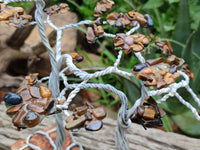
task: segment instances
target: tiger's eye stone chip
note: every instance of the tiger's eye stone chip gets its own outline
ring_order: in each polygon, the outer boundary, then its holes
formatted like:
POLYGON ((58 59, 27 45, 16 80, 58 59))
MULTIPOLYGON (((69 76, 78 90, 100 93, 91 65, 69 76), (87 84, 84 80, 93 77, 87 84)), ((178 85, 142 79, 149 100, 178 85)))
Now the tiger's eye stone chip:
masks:
POLYGON ((26 90, 24 90, 18 94, 22 97, 23 101, 27 101, 26 102, 31 100, 32 98, 32 97, 28 89, 26 90))
POLYGON ((52 93, 51 94, 51 90, 48 88, 44 86, 40 86, 39 88, 41 96, 43 97, 41 98, 50 98, 52 93))
POLYGON ((9 19, 9 15, 4 13, 0 13, 0 21, 4 21, 9 19))
POLYGON ((27 105, 27 109, 32 110, 30 111, 37 112, 39 114, 45 114, 45 111, 43 106, 30 103, 27 105))
POLYGON ((97 131, 101 129, 103 125, 103 122, 100 120, 95 120, 91 121, 86 121, 85 125, 85 129, 89 131, 97 131))
POLYGON ((151 59, 150 59, 145 62, 151 66, 162 63, 163 61, 164 63, 164 58, 160 57, 161 58, 151 59))
POLYGON ((87 106, 83 106, 75 108, 75 110, 79 116, 80 116, 86 113, 88 108, 87 106))
POLYGON ((81 116, 81 117, 75 120, 67 122, 65 126, 65 127, 67 130, 71 130, 74 129, 79 128, 84 124, 86 120, 85 116, 81 116))
POLYGON ((154 108, 150 107, 145 107, 143 117, 146 119, 154 119, 156 112, 156 110, 154 108))
POLYGON ((105 118, 107 114, 107 113, 103 107, 97 107, 99 108, 95 108, 92 112, 95 118, 99 120, 101 120, 105 118))
POLYGON ((41 98, 40 91, 38 87, 33 86, 32 85, 29 89, 32 96, 36 98, 41 98))
POLYGON ((8 109, 7 109, 6 113, 9 115, 13 115, 19 111, 24 105, 23 103, 18 105, 17 105, 8 109))
POLYGON ((24 125, 23 120, 24 116, 25 118, 26 113, 27 112, 23 110, 25 109, 20 109, 14 117, 12 121, 15 126, 20 127, 24 125))
POLYGON ((30 111, 29 111, 23 119, 23 122, 29 127, 34 127, 35 126, 40 122, 40 118, 36 112, 30 111))
POLYGON ((152 82, 153 80, 154 79, 150 77, 150 76, 143 73, 139 73, 137 76, 137 78, 143 81, 147 81, 152 82))

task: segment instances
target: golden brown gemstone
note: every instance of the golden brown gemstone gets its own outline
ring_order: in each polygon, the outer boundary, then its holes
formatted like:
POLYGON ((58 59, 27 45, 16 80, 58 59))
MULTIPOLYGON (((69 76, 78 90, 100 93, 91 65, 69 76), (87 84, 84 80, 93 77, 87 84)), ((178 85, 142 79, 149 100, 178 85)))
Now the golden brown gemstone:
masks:
POLYGON ((99 34, 103 34, 104 32, 104 30, 102 26, 97 26, 98 35, 99 34))
POLYGON ((39 88, 41 96, 43 97, 41 98, 50 98, 52 93, 51 94, 51 90, 47 87, 43 86, 40 86, 39 88))
POLYGON ((0 13, 0 21, 8 20, 9 18, 10 17, 6 14, 2 13, 0 13))
POLYGON ((28 89, 30 90, 30 94, 34 97, 37 98, 41 98, 40 91, 38 87, 32 86, 28 89))
POLYGON ((8 109, 7 109, 6 113, 9 115, 13 115, 19 111, 24 105, 25 104, 21 104, 17 105, 8 109))
POLYGON ((102 107, 97 107, 99 108, 96 108, 92 111, 95 118, 99 120, 101 120, 105 118, 107 114, 106 110, 102 107))
POLYGON ((87 106, 83 106, 75 108, 75 112, 80 116, 86 113, 88 108, 87 106))
POLYGON ((164 75, 164 79, 171 78, 172 76, 172 74, 168 72, 167 72, 165 76, 164 75))
POLYGON ((29 111, 25 116, 23 119, 24 124, 29 127, 33 127, 40 123, 40 119, 39 115, 35 112, 31 111, 29 111))
POLYGON ((86 119, 86 117, 85 116, 81 116, 81 117, 75 120, 67 122, 65 126, 66 129, 69 130, 79 128, 85 123, 86 119))
POLYGON ((160 89, 166 86, 167 84, 165 80, 160 80, 162 81, 157 81, 157 89, 160 89))
POLYGON ((99 36, 97 28, 97 25, 95 24, 93 24, 93 31, 96 37, 98 37, 99 36))
POLYGON ((180 77, 180 74, 177 72, 175 72, 172 76, 175 80, 180 77))
POLYGON ((107 15, 106 20, 117 20, 119 16, 119 13, 113 12, 114 13, 109 13, 111 14, 107 15))
POLYGON ((14 15, 14 10, 10 9, 5 9, 1 12, 8 15, 9 17, 13 17, 14 15))
POLYGON ((143 116, 145 119, 154 119, 156 113, 155 108, 149 107, 145 107, 144 113, 143 116))
POLYGON ((86 121, 85 125, 85 129, 89 131, 97 131, 101 129, 103 125, 103 122, 100 120, 94 120, 90 121, 86 121))
POLYGON ((26 113, 27 112, 23 110, 25 109, 20 109, 14 117, 12 121, 15 126, 20 127, 24 127, 23 118, 25 117, 26 113))
POLYGON ((137 78, 143 81, 147 81, 152 82, 153 80, 154 79, 150 77, 150 76, 143 73, 139 73, 137 76, 137 78))
POLYGON ((168 86, 169 85, 173 83, 175 83, 175 82, 174 78, 166 78, 164 79, 168 86))
POLYGON ((163 54, 168 56, 172 54, 173 52, 173 50, 169 41, 168 40, 164 43, 167 45, 167 50, 168 51, 164 52, 164 46, 163 49, 163 54))
POLYGON ((116 41, 114 44, 115 47, 119 47, 123 45, 124 43, 124 41, 120 39, 121 40, 116 41))
POLYGON ((1 10, 6 8, 8 6, 4 4, 0 4, 0 8, 1 10))
POLYGON ((32 111, 37 112, 39 114, 45 114, 45 111, 43 106, 42 105, 38 105, 30 103, 27 105, 27 109, 31 110, 32 111))
POLYGON ((134 44, 130 46, 130 49, 135 52, 139 52, 143 50, 144 47, 142 45, 136 44, 134 44))
POLYGON ((183 61, 181 59, 174 55, 172 55, 168 57, 166 61, 166 63, 168 63, 170 65, 175 65, 179 66, 183 64, 183 61))
POLYGON ((150 77, 154 80, 152 82, 146 81, 145 80, 144 84, 146 87, 155 86, 157 85, 157 81, 156 81, 155 77, 150 77))
POLYGON ((151 59, 146 60, 146 63, 150 65, 151 66, 162 63, 163 61, 164 63, 164 58, 160 57, 161 58, 151 59))
POLYGON ((150 68, 145 68, 142 70, 142 74, 143 73, 148 75, 153 73, 152 69, 150 68))
POLYGON ((48 98, 42 98, 40 99, 34 99, 32 102, 33 104, 45 106, 48 100, 48 98))

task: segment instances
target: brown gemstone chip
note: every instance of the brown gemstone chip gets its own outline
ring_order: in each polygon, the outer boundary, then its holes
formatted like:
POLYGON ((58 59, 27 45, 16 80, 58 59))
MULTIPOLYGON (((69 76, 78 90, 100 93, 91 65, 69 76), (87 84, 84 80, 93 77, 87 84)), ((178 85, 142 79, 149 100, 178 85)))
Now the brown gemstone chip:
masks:
POLYGON ((106 110, 102 107, 97 107, 99 108, 96 108, 92 111, 95 118, 99 120, 101 120, 105 118, 107 114, 106 110))
POLYGON ((30 90, 30 94, 34 97, 37 98, 41 98, 40 91, 38 87, 32 86, 28 89, 30 90))
POLYGON ((154 119, 156 112, 155 108, 151 107, 145 107, 143 117, 146 119, 154 119))
POLYGON ((143 73, 139 73, 137 76, 137 78, 143 81, 147 81, 152 82, 153 80, 154 79, 150 77, 150 76, 143 73))
POLYGON ((33 127, 37 125, 40 121, 40 117, 39 116, 36 112, 30 111, 29 111, 23 119, 23 122, 29 127, 33 127))
POLYGON ((91 121, 86 121, 85 125, 85 129, 89 131, 97 131, 101 129, 103 125, 103 122, 100 120, 95 120, 91 121))
POLYGON ((145 62, 151 66, 162 63, 163 61, 164 63, 164 58, 160 57, 161 58, 151 59, 150 59, 145 62))
POLYGON ((25 104, 19 104, 19 105, 12 107, 8 109, 7 109, 6 113, 9 115, 13 115, 19 111, 24 105, 25 104))
POLYGON ((88 108, 87 106, 83 106, 75 108, 76 113, 80 116, 86 113, 88 108))
POLYGON ((48 99, 46 98, 42 98, 40 99, 35 99, 31 102, 34 104, 45 106, 46 102, 47 104, 48 99))
POLYGON ((25 116, 26 115, 26 111, 23 110, 25 109, 20 109, 14 117, 12 121, 15 126, 20 127, 24 126, 23 119, 25 116))
POLYGON ((48 88, 44 86, 40 86, 39 88, 41 96, 43 97, 41 98, 50 98, 52 93, 51 94, 51 90, 48 88))
POLYGON ((92 27, 88 27, 87 31, 86 38, 89 44, 90 43, 94 43, 95 41, 95 35, 93 30, 92 27))
POLYGON ((31 100, 32 98, 32 97, 28 89, 26 90, 24 90, 18 94, 21 96, 24 102, 25 101, 26 102, 31 100))
POLYGON ((67 130, 71 130, 74 129, 79 128, 84 124, 86 120, 85 116, 81 116, 81 117, 75 120, 67 122, 65 126, 65 127, 67 130))
POLYGON ((39 114, 45 114, 45 111, 43 106, 30 103, 27 105, 27 109, 33 111, 33 112, 37 112, 39 114))

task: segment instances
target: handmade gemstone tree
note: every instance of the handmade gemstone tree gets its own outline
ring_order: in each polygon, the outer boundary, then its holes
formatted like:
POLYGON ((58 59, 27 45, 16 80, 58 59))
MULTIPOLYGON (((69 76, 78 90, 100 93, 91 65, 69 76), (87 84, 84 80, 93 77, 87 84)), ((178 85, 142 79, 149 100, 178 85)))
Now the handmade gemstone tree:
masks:
MULTIPOLYGON (((68 8, 68 4, 55 5, 44 11, 45 4, 43 0, 36 0, 36 6, 35 17, 36 21, 29 22, 31 17, 24 14, 24 10, 20 7, 17 8, 6 5, 11 2, 20 2, 20 0, 3 0, 4 4, 0 4, 0 21, 8 20, 8 25, 19 27, 29 25, 37 24, 39 33, 44 44, 49 54, 52 72, 49 77, 45 77, 39 80, 37 78, 38 74, 34 73, 26 76, 16 93, 7 93, 4 97, 5 104, 9 106, 6 113, 13 116, 13 124, 19 129, 29 127, 33 127, 40 123, 45 116, 55 114, 56 118, 57 136, 57 144, 52 147, 60 149, 64 139, 64 130, 71 130, 78 129, 82 127, 89 131, 96 131, 101 129, 103 125, 102 121, 106 116, 106 112, 103 107, 94 108, 91 104, 87 103, 80 107, 75 108, 72 114, 67 113, 69 106, 73 99, 81 89, 94 88, 108 90, 118 95, 122 102, 118 114, 118 119, 116 127, 116 145, 119 150, 128 149, 128 143, 125 134, 126 129, 134 122, 140 123, 144 128, 149 127, 157 127, 163 124, 161 119, 166 113, 156 104, 167 100, 170 97, 175 96, 184 105, 190 109, 197 119, 200 120, 200 116, 195 108, 178 94, 177 90, 182 87, 186 88, 196 102, 200 105, 200 101, 189 86, 189 81, 194 75, 190 71, 189 66, 183 65, 184 60, 173 55, 173 50, 168 40, 164 43, 156 40, 155 45, 163 52, 163 57, 145 60, 141 53, 149 44, 149 38, 142 34, 134 33, 138 28, 152 28, 154 24, 152 19, 148 14, 143 15, 135 10, 129 11, 125 14, 113 12, 107 15, 106 21, 101 19, 104 13, 111 12, 115 1, 103 0, 97 3, 94 11, 94 15, 97 19, 93 21, 87 20, 81 21, 75 24, 70 24, 60 27, 55 26, 51 19, 51 15, 58 13, 65 13, 68 8), (104 70, 93 73, 88 73, 76 67, 77 63, 82 61, 83 57, 78 54, 61 54, 61 44, 62 32, 67 28, 77 27, 84 24, 88 26, 86 37, 89 43, 94 43, 96 39, 105 36, 113 39, 114 46, 118 53, 115 63, 104 70), (134 78, 141 79, 141 96, 130 109, 127 109, 127 97, 123 92, 108 84, 92 83, 87 83, 91 79, 106 75, 107 74, 115 73, 134 78), (128 72, 123 71, 118 68, 123 53, 130 55, 135 55, 138 59, 140 63, 130 68, 128 72), (56 51, 55 54, 45 34, 45 22, 57 32, 56 45, 56 51), (103 26, 107 24, 115 28, 131 28, 128 32, 112 34, 104 32, 103 26), (66 69, 82 80, 82 83, 69 83, 65 73, 66 69), (152 96, 164 94, 162 99, 154 100, 152 96), (61 114, 68 115, 64 125, 61 114), (65 87, 60 90, 60 77, 65 87), (67 98, 65 95, 66 91, 73 89, 67 98), (48 87, 41 83, 45 80, 48 80, 48 87), (185 78, 178 82, 175 81, 181 76, 185 78), (61 70, 62 63, 65 62, 66 67, 61 70), (47 14, 46 21, 44 14, 47 14), (178 69, 182 66, 181 70, 178 69)), ((36 149, 40 149, 27 141, 26 146, 36 149)))

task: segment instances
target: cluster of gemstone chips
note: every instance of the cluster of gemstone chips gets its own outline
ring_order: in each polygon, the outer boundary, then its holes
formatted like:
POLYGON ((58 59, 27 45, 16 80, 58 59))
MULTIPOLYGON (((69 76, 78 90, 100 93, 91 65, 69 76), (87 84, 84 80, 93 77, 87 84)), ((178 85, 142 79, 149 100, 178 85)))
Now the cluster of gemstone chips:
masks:
POLYGON ((28 25, 31 20, 32 20, 32 16, 30 15, 25 15, 24 9, 21 7, 15 7, 9 6, 2 4, 0 4, 0 21, 9 21, 8 24, 10 26, 19 27, 23 26, 28 25))
POLYGON ((115 48, 119 48, 123 50, 127 54, 131 52, 131 51, 135 52, 139 52, 143 50, 144 48, 148 46, 149 42, 148 38, 146 38, 143 34, 139 34, 139 33, 131 35, 127 35, 123 33, 117 33, 114 39, 113 38, 115 48))
POLYGON ((49 15, 57 14, 60 13, 64 13, 68 12, 69 6, 69 5, 65 3, 61 3, 60 5, 54 5, 49 8, 50 9, 45 9, 45 12, 49 15))
POLYGON ((139 106, 137 107, 135 116, 131 118, 131 121, 137 123, 141 124, 146 130, 146 127, 161 127, 163 124, 161 118, 165 116, 167 114, 159 107, 158 107, 156 102, 151 96, 147 96, 139 106))
POLYGON ((103 120, 106 116, 107 114, 104 108, 103 107, 99 107, 95 108, 91 105, 88 103, 84 104, 86 105, 80 107, 76 107, 73 111, 73 114, 67 117, 66 122, 66 126, 64 127, 68 130, 76 129, 84 127, 86 130, 91 131, 97 131, 101 129, 103 125, 102 119, 103 120))
MULTIPOLYGON (((134 27, 138 25, 136 24, 140 24, 141 27, 153 27, 154 24, 152 19, 148 14, 144 15, 141 14, 135 10, 134 10, 124 14, 114 12, 107 15, 106 20, 107 24, 114 27, 121 28, 130 27, 134 27)), ((102 18, 98 18, 97 20, 91 23, 91 26, 93 27, 88 27, 86 37, 88 43, 95 43, 95 40, 101 35, 103 35, 104 31, 104 30, 101 25, 103 24, 103 21, 100 19, 102 18)), ((109 0, 100 0, 102 1, 98 2, 95 8, 94 12, 94 16, 96 17, 102 17, 105 12, 110 12, 112 9, 113 4, 114 6, 114 2, 109 0)), ((131 49, 134 49, 136 51, 140 51, 144 48, 144 44, 140 44, 142 45, 138 45, 135 47, 131 49)))
POLYGON ((38 74, 29 74, 29 76, 26 76, 24 80, 21 84, 19 88, 17 89, 16 93, 9 93, 5 94, 4 99, 5 102, 8 107, 8 108, 6 112, 7 114, 12 116, 12 121, 14 125, 20 129, 20 128, 33 127, 40 123, 41 121, 44 117, 46 115, 50 112, 54 105, 57 100, 49 97, 51 97, 51 91, 49 88, 42 84, 37 81, 37 78, 38 74))
POLYGON ((181 75, 177 72, 177 68, 181 65, 183 64, 183 63, 182 59, 179 58, 174 55, 172 55, 168 57, 166 61, 165 61, 163 57, 161 57, 159 58, 146 60, 146 62, 144 63, 138 64, 133 67, 132 72, 133 74, 137 76, 137 78, 143 81, 144 81, 144 85, 147 87, 155 87, 158 89, 160 89, 175 82, 175 80, 181 75))

